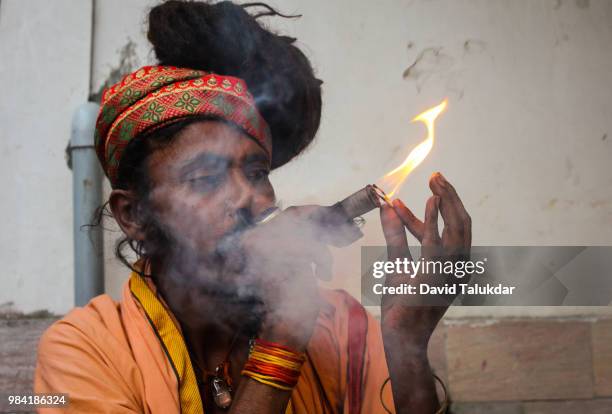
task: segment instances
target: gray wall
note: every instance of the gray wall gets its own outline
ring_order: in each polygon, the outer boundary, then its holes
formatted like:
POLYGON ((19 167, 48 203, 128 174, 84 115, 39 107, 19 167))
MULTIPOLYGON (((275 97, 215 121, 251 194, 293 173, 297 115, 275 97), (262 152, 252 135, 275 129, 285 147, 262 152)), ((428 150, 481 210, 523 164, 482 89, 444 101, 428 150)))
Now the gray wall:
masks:
POLYGON ((0 290, 0 311, 47 309, 53 312, 64 312, 73 306, 72 206, 71 175, 63 155, 69 138, 72 113, 76 106, 87 100, 90 80, 91 2, 79 0, 34 1, 4 0, 0 4, 0 79, 2 83, 0 98, 0 186, 3 192, 0 214, 2 221, 0 236, 0 278, 2 286, 0 290))
MULTIPOLYGON (((427 178, 432 171, 441 170, 458 189, 474 221, 474 244, 612 245, 612 37, 612 2, 605 0, 447 0, 368 1, 271 1, 285 13, 303 13, 302 19, 269 22, 298 39, 324 81, 324 119, 315 145, 297 160, 275 172, 272 178, 282 204, 332 203, 368 183, 374 182, 401 162, 411 148, 424 138, 424 128, 408 122, 414 115, 448 97, 449 109, 438 121, 436 142, 430 156, 409 178, 399 195, 420 215, 428 195, 427 178)), ((0 303, 11 301, 23 311, 45 308, 62 313, 72 306, 71 212, 70 175, 63 158, 72 110, 87 97, 90 66, 91 1, 31 1, 3 0, 0 6, 0 62, 6 92, 1 99, 2 184, 5 191, 1 257, 4 269, 0 303)), ((106 81, 115 81, 119 73, 154 61, 144 35, 146 9, 157 2, 141 0, 97 0, 95 6, 91 89, 95 94, 106 81)), ((361 243, 336 253, 336 277, 332 285, 359 294, 359 246, 384 243, 376 213, 369 214, 361 243)), ((129 273, 112 258, 113 233, 106 238, 106 290, 117 298, 129 273)), ((474 312, 493 315, 536 314, 561 314, 558 309, 454 310, 456 316, 474 312)), ((563 313, 609 312, 601 309, 564 309, 563 313)))

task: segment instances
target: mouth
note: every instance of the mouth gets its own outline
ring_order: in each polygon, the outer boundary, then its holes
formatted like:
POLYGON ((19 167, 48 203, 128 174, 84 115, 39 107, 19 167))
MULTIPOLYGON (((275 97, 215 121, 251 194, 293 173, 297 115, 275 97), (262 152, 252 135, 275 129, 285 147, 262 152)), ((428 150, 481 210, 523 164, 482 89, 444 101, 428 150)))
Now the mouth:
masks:
POLYGON ((251 295, 239 294, 237 290, 226 288, 217 288, 203 287, 199 289, 199 293, 222 301, 227 304, 233 304, 251 306, 255 306, 263 304, 257 295, 253 294, 251 295))
POLYGON ((208 280, 200 282, 194 290, 200 296, 208 297, 214 300, 222 301, 225 304, 231 304, 254 307, 263 304, 261 297, 256 291, 256 287, 251 287, 242 283, 238 274, 236 279, 232 278, 221 278, 218 280, 208 280))
POLYGON ((198 293, 220 300, 227 304, 232 304, 256 308, 264 305, 255 288, 245 285, 241 277, 247 267, 246 255, 240 245, 239 241, 244 232, 252 228, 261 222, 261 219, 280 211, 276 206, 264 211, 262 215, 255 217, 249 213, 238 211, 236 224, 221 237, 213 253, 212 265, 218 270, 220 277, 216 280, 208 280, 197 288, 198 293))

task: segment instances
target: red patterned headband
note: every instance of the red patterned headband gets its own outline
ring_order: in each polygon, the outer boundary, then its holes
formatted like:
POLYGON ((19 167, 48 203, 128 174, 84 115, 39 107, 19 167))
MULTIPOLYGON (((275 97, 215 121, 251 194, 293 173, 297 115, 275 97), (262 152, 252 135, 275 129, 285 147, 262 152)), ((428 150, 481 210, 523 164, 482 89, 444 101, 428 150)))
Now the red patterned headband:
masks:
POLYGON ((125 148, 130 141, 142 133, 193 115, 208 115, 221 118, 235 124, 255 140, 271 155, 271 140, 268 126, 257 110, 253 99, 242 80, 234 77, 223 76, 196 70, 166 66, 148 66, 126 76, 118 83, 104 91, 95 131, 95 144, 98 157, 113 187, 116 183, 119 164, 125 148))

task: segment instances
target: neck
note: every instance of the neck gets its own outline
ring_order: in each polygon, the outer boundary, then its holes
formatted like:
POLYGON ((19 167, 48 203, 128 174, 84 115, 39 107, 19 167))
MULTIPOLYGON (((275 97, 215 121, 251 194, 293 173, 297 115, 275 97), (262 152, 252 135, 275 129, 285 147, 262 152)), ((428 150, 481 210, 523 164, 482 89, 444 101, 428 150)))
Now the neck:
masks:
POLYGON ((201 366, 206 366, 211 369, 210 364, 204 364, 205 359, 213 355, 218 355, 227 353, 235 342, 246 343, 251 336, 257 331, 259 318, 253 304, 230 300, 225 296, 220 296, 206 289, 206 279, 212 277, 217 277, 203 268, 187 274, 175 266, 162 266, 152 263, 151 271, 155 278, 157 288, 181 326, 187 345, 201 366))

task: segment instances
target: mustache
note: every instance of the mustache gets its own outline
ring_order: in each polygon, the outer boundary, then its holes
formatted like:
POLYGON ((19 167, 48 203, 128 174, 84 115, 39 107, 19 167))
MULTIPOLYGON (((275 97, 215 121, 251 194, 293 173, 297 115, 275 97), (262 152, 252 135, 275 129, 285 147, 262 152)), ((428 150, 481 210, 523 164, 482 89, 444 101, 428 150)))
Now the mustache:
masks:
POLYGON ((236 222, 233 227, 224 234, 221 240, 222 240, 220 244, 222 244, 224 239, 239 237, 242 233, 256 225, 256 219, 250 210, 246 209, 238 209, 234 214, 236 222))
POLYGON ((254 307, 263 306, 263 302, 258 295, 254 294, 248 295, 239 295, 236 288, 225 283, 208 283, 205 285, 201 285, 197 287, 197 292, 203 295, 216 298, 222 300, 226 304, 233 304, 246 305, 250 307, 254 307))
POLYGON ((257 216, 254 216, 251 210, 247 209, 238 209, 235 213, 235 218, 236 222, 234 226, 222 236, 215 250, 215 255, 220 264, 227 264, 228 261, 232 261, 232 271, 240 273, 245 267, 244 252, 241 251, 238 241, 243 233, 248 230, 257 225, 259 221, 267 216, 272 212, 280 208, 277 204, 267 209, 257 216))
POLYGON ((262 305, 255 288, 237 285, 241 282, 240 276, 247 268, 247 255, 240 245, 240 239, 245 232, 257 225, 259 219, 266 216, 278 206, 272 206, 256 217, 250 209, 242 208, 233 212, 234 224, 219 239, 213 251, 206 254, 197 251, 182 242, 182 238, 176 234, 157 217, 152 213, 148 218, 148 234, 155 253, 165 256, 163 267, 174 267, 181 269, 181 273, 194 275, 205 268, 207 275, 201 275, 202 279, 188 281, 184 279, 179 282, 183 284, 191 284, 191 288, 201 294, 220 298, 230 303, 255 306, 262 305), (238 277, 229 277, 231 274, 238 277))
POLYGON ((213 253, 214 261, 221 271, 231 269, 231 273, 239 273, 245 268, 246 262, 244 253, 240 248, 238 242, 244 232, 251 228, 256 224, 255 219, 250 211, 242 210, 238 210, 235 214, 236 219, 233 227, 223 234, 216 246, 213 253))

